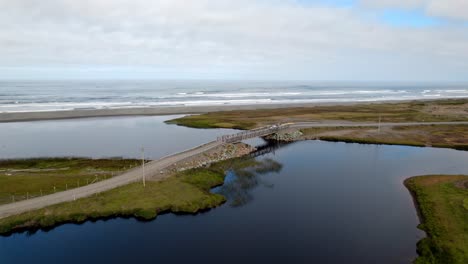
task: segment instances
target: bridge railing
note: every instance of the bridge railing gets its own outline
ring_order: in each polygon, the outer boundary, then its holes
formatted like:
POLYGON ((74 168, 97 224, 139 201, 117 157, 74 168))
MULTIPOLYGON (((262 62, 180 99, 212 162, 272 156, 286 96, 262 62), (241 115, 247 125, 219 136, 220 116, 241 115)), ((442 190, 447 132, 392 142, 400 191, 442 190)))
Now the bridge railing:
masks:
POLYGON ((252 138, 264 136, 275 133, 279 132, 279 131, 287 128, 291 125, 287 124, 278 124, 270 126, 258 128, 229 135, 225 135, 217 138, 217 141, 224 143, 233 143, 252 138))

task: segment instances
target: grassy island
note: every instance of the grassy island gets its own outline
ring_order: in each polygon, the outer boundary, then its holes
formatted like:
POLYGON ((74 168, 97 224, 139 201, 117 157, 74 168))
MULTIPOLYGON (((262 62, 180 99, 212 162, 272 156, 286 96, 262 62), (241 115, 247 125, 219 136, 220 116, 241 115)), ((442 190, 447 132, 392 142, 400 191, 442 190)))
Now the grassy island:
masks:
POLYGON ((423 147, 427 146, 445 148, 451 148, 461 150, 468 150, 468 125, 433 125, 431 126, 413 126, 389 127, 382 128, 380 132, 376 127, 361 127, 357 128, 341 127, 314 128, 302 129, 301 131, 303 135, 302 139, 319 139, 327 141, 334 141, 354 143, 371 144, 402 145, 423 147))
POLYGON ((452 100, 420 101, 393 103, 358 104, 325 106, 280 108, 274 109, 243 110, 214 112, 198 115, 192 115, 166 121, 166 123, 196 128, 227 128, 250 129, 276 123, 329 120, 349 121, 360 122, 376 122, 381 118, 382 122, 427 122, 450 121, 468 121, 468 99, 454 99, 452 100))
MULTIPOLYGON (((304 107, 215 112, 198 115, 187 116, 167 121, 167 123, 196 128, 226 128, 249 129, 277 123, 312 121, 341 121, 364 122, 378 122, 379 118, 383 122, 435 122, 468 121, 468 99, 456 99, 452 100, 420 101, 395 103, 384 103, 345 105, 304 107)), ((374 127, 362 127, 358 128, 340 127, 315 128, 305 129, 301 131, 304 136, 293 140, 316 139, 357 143, 441 147, 468 150, 468 125, 436 125, 432 126, 386 127, 379 131, 374 127)))
POLYGON ((468 263, 468 176, 458 175, 433 175, 429 176, 419 176, 410 178, 405 181, 405 186, 409 189, 413 196, 417 205, 421 221, 419 228, 423 230, 427 233, 427 237, 418 242, 417 248, 420 256, 416 259, 414 263, 435 263, 442 263, 461 264, 468 263))

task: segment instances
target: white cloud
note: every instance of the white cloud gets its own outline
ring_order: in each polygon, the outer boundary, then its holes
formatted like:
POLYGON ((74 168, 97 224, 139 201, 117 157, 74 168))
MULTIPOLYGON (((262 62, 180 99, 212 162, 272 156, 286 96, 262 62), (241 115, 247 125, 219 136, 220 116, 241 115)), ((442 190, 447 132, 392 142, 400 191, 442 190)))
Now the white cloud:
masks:
POLYGON ((430 15, 449 18, 453 19, 468 20, 468 0, 434 0, 430 1, 426 9, 427 13, 430 15))
POLYGON ((436 28, 393 28, 361 16, 355 9, 300 5, 292 1, 236 0, 199 0, 195 1, 175 0, 148 1, 144 0, 48 0, 38 1, 16 0, 0 0, 0 24, 9 26, 0 27, 0 66, 6 69, 44 67, 72 69, 79 67, 137 67, 158 69, 160 73, 172 72, 174 78, 201 74, 247 76, 253 78, 356 79, 377 78, 384 79, 397 78, 404 79, 417 78, 450 78, 468 67, 468 63, 459 63, 468 59, 468 31, 454 27, 436 28), (391 72, 396 67, 404 68, 409 64, 411 68, 395 77, 391 72))
POLYGON ((371 8, 379 8, 383 9, 387 8, 404 9, 420 9, 428 15, 431 16, 442 17, 452 19, 464 20, 468 20, 468 0, 377 0, 359 0, 360 4, 366 7, 371 8))
POLYGON ((424 5, 427 1, 425 0, 360 0, 360 3, 365 6, 375 8, 395 8, 412 9, 420 7, 424 5))

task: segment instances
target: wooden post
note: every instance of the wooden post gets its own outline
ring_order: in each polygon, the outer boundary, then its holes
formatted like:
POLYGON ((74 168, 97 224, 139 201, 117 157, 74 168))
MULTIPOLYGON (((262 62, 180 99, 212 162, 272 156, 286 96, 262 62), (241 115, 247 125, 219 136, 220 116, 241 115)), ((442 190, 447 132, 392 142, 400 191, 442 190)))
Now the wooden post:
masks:
POLYGON ((380 133, 381 129, 381 114, 379 114, 378 130, 378 133, 380 133))
POLYGON ((143 187, 147 186, 146 185, 145 178, 145 160, 144 149, 142 146, 141 150, 142 154, 142 175, 143 187))

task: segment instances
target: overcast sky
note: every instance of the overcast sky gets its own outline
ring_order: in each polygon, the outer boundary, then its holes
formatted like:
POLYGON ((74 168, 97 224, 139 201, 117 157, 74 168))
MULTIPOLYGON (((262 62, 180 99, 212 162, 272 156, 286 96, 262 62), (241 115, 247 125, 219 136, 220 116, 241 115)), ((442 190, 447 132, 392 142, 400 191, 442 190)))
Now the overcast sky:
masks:
POLYGON ((262 80, 370 81, 437 81, 468 82, 468 0, 236 0, 6 0, 0 1, 0 79, 118 79, 239 79, 262 80))

